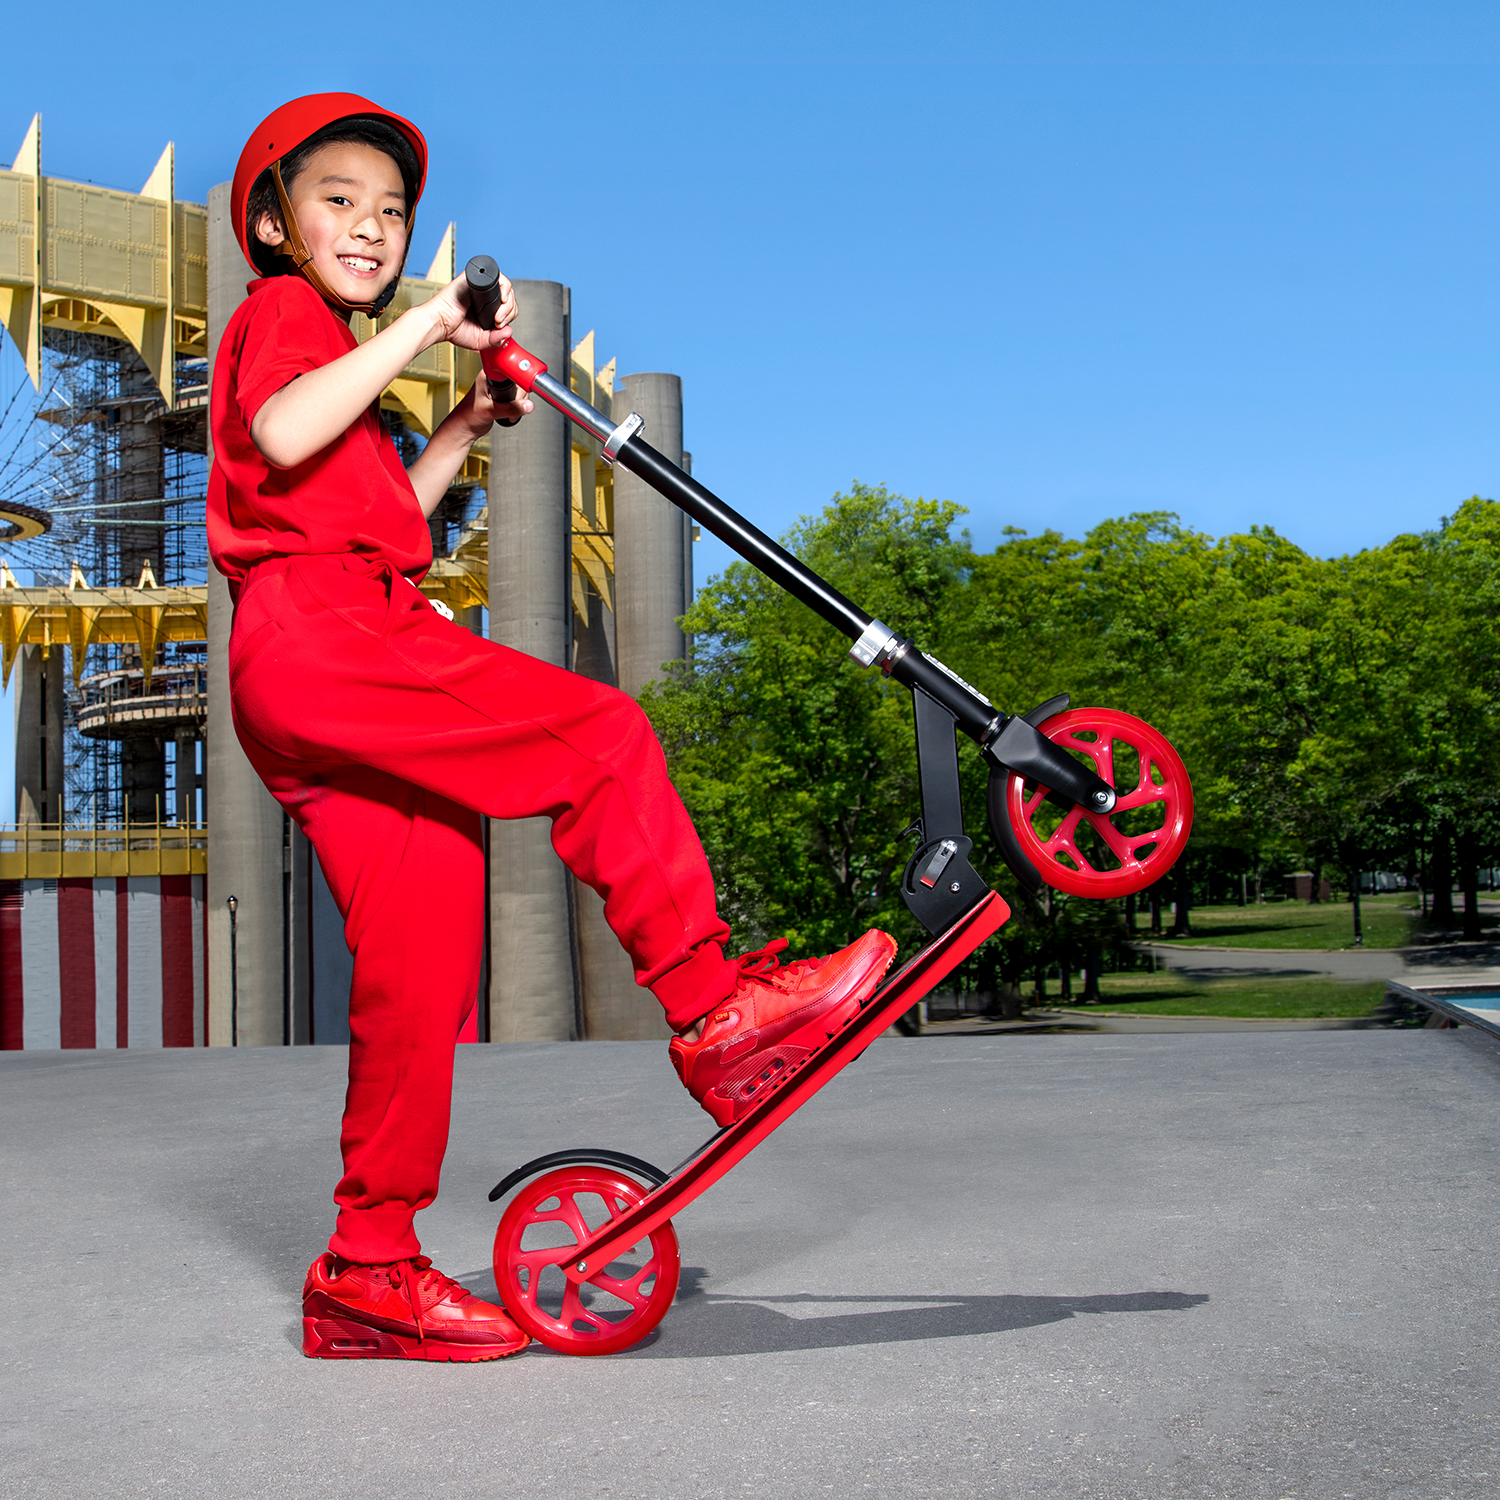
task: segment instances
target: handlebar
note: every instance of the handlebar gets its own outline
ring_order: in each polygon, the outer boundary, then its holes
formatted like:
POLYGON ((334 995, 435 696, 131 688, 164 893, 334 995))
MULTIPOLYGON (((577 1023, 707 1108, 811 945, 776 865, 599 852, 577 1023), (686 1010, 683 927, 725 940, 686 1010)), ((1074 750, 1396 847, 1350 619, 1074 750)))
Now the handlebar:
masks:
MULTIPOLYGON (((491 257, 480 255, 470 259, 465 268, 465 277, 470 290, 470 315, 481 328, 492 331, 496 312, 502 299, 499 267, 491 257)), ((497 367, 492 375, 490 354, 495 351, 485 350, 482 356, 492 401, 498 404, 504 404, 514 400, 517 393, 516 383, 497 367)), ((498 425, 514 426, 518 418, 507 418, 498 425)))

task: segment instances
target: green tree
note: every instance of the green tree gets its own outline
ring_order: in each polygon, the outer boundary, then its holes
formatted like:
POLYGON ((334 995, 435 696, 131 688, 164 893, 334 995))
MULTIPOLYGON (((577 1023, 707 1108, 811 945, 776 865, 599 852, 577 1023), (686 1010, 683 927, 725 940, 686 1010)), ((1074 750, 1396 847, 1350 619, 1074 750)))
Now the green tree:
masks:
MULTIPOLYGON (((1437 531, 1338 559, 1316 559, 1267 528, 1214 540, 1159 512, 1128 516, 1098 525, 1081 540, 1013 531, 982 557, 955 530, 960 508, 858 484, 790 532, 785 544, 842 591, 985 691, 1004 712, 1023 712, 1064 690, 1077 706, 1116 707, 1153 723, 1182 754, 1196 791, 1195 834, 1171 889, 1185 914, 1192 871, 1271 871, 1293 861, 1342 872, 1352 887, 1373 863, 1417 865, 1423 840, 1456 853, 1475 922, 1474 871, 1500 847, 1500 801, 1488 767, 1500 720, 1500 505, 1474 497, 1437 531)), ((800 948, 830 949, 877 922, 909 942, 919 934, 899 898, 898 879, 914 847, 902 834, 919 808, 909 692, 849 662, 845 638, 743 563, 708 584, 683 623, 696 639, 695 657, 644 698, 719 880, 724 909, 746 942, 785 933, 800 948)), ((1055 895, 1039 903, 1018 890, 990 842, 983 809, 988 767, 970 746, 959 754, 976 863, 1011 905, 1017 917, 970 966, 970 981, 987 990, 1020 983, 1031 971, 1119 943, 1121 911, 1055 895)))
POLYGON ((1435 532, 1421 538, 1399 538, 1391 544, 1410 554, 1414 586, 1410 624, 1411 690, 1400 732, 1410 748, 1412 763, 1406 786, 1409 803, 1421 809, 1420 823, 1434 844, 1442 908, 1448 907, 1449 856, 1455 856, 1465 899, 1464 927, 1467 938, 1480 936, 1476 868, 1481 861, 1493 861, 1500 838, 1500 798, 1493 770, 1494 748, 1500 725, 1500 504, 1474 496, 1435 532))

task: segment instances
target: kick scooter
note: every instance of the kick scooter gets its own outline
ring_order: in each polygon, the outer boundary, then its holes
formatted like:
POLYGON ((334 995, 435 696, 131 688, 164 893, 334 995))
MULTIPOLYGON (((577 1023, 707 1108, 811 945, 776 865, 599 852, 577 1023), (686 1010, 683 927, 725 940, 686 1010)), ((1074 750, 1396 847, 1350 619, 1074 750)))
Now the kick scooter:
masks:
MULTIPOLYGON (((561 1353, 606 1355, 637 1343, 656 1328, 675 1296, 681 1262, 671 1218, 718 1180, 1005 923, 1010 909, 969 863, 973 843, 963 832, 956 732, 975 740, 989 767, 987 809, 990 832, 1015 878, 1033 895, 1047 884, 1074 895, 1108 900, 1141 890, 1166 875, 1186 845, 1192 818, 1192 789, 1182 761, 1161 733, 1129 714, 1103 709, 1071 709, 1064 694, 1023 715, 1008 715, 955 673, 864 611, 646 442, 637 413, 617 423, 588 404, 513 339, 481 355, 494 400, 513 400, 515 385, 540 398, 602 443, 605 460, 637 475, 853 641, 850 657, 912 689, 922 813, 912 827, 918 845, 902 876, 901 896, 931 938, 821 1049, 761 1080, 765 1095, 670 1173, 629 1155, 592 1147, 554 1152, 518 1167, 491 1190, 492 1203, 516 1190, 501 1219, 494 1246, 494 1273, 506 1312, 532 1337, 561 1353)), ((499 299, 498 266, 481 255, 467 263, 472 317, 489 328, 499 299)))

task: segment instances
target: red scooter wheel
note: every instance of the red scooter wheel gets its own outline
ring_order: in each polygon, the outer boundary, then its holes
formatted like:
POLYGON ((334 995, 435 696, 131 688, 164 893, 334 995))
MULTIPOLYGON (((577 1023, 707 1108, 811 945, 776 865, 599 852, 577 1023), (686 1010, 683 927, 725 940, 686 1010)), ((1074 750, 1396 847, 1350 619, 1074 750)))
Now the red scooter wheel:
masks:
POLYGON ((1005 778, 1005 813, 1026 855, 1050 885, 1071 894, 1096 899, 1124 897, 1155 883, 1171 869, 1187 842, 1192 822, 1193 794, 1184 763, 1163 735, 1144 722, 1120 711, 1088 708, 1061 712, 1038 726, 1039 732, 1060 746, 1088 757, 1098 775, 1116 789, 1119 799, 1109 815, 1093 814, 1074 804, 1059 807, 1050 802, 1048 788, 1012 772, 1005 778))
POLYGON ((570 1281, 562 1269, 605 1221, 618 1218, 642 1200, 649 1189, 618 1170, 586 1165, 561 1168, 532 1180, 518 1190, 501 1218, 494 1245, 494 1271, 501 1299, 509 1316, 536 1340, 562 1353, 599 1356, 625 1349, 645 1338, 659 1323, 673 1300, 679 1279, 680 1253, 671 1222, 661 1225, 643 1241, 581 1282, 570 1281))

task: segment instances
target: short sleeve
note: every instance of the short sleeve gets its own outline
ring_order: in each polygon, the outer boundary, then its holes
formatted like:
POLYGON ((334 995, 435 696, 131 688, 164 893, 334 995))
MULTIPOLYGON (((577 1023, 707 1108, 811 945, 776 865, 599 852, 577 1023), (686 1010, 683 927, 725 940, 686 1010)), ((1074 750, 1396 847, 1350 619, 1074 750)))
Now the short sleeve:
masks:
POLYGON ((238 406, 247 433, 264 402, 298 376, 326 365, 346 351, 330 341, 330 315, 315 291, 298 276, 284 276, 268 281, 254 300, 240 331, 235 389, 238 406))

